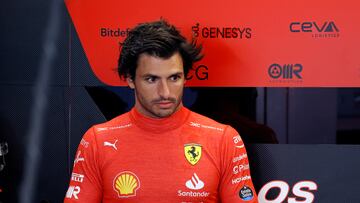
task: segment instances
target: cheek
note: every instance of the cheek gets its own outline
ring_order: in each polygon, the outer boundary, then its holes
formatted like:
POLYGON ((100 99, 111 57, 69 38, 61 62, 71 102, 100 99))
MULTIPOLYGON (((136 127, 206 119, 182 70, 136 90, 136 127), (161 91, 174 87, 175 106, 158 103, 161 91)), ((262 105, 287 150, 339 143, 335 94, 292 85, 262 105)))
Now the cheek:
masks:
POLYGON ((141 97, 145 99, 149 99, 153 97, 154 97, 156 90, 156 88, 150 85, 143 85, 141 86, 137 86, 137 90, 139 95, 141 95, 141 97))
POLYGON ((173 87, 173 93, 178 96, 182 94, 183 90, 183 85, 175 85, 177 86, 173 87))

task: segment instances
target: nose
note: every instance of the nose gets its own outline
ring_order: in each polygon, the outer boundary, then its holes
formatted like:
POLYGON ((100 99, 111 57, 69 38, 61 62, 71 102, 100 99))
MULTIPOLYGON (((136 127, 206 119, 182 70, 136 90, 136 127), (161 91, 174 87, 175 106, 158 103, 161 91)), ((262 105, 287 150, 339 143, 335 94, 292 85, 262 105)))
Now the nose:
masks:
POLYGON ((170 92, 169 87, 167 81, 162 81, 159 83, 158 92, 159 96, 163 99, 168 99, 170 95, 170 92))

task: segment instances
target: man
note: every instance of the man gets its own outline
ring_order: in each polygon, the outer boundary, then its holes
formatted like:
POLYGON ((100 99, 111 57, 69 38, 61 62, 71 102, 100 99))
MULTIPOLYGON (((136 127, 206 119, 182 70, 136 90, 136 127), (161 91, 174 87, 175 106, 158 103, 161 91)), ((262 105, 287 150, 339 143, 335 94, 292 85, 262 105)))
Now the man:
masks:
POLYGON ((126 80, 129 86, 135 90, 135 107, 129 112, 119 116, 103 124, 95 125, 86 132, 80 144, 75 158, 73 171, 69 188, 66 194, 65 202, 185 202, 221 202, 225 203, 242 202, 257 202, 257 197, 252 183, 246 151, 243 143, 238 133, 232 128, 190 111, 182 105, 182 96, 186 76, 193 63, 201 59, 201 47, 197 47, 195 42, 188 43, 175 27, 162 20, 156 22, 140 24, 131 31, 123 44, 119 60, 119 75, 126 80))

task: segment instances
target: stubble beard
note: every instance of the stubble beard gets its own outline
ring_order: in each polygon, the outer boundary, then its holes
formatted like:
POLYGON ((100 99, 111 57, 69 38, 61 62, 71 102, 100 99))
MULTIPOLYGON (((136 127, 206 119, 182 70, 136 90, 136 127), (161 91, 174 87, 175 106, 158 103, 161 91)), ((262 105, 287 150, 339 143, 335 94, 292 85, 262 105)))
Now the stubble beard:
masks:
POLYGON ((145 112, 140 112, 146 115, 147 116, 154 118, 165 118, 170 116, 176 112, 180 107, 182 99, 183 93, 184 92, 182 92, 178 99, 174 98, 162 99, 161 98, 159 99, 151 100, 150 102, 146 102, 146 99, 136 93, 137 99, 137 101, 141 107, 145 112), (165 109, 161 109, 157 108, 155 103, 163 100, 170 101, 174 103, 174 104, 173 108, 165 109))

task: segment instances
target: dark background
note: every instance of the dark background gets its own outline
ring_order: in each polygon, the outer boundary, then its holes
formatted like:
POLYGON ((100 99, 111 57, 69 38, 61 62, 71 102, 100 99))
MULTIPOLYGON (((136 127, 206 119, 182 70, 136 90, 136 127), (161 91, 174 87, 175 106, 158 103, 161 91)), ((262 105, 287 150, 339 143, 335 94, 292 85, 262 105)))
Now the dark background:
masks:
MULTIPOLYGON (((84 132, 93 124, 103 122, 129 110, 133 104, 133 93, 128 87, 109 87, 103 84, 93 75, 71 20, 62 1, 27 1, 5 1, 0 8, 1 41, 0 54, 0 142, 8 142, 8 154, 0 158, 5 160, 6 166, 0 173, 0 202, 61 202, 64 197, 71 172, 75 151, 84 132)), ((185 89, 184 104, 191 109, 221 122, 230 124, 240 132, 248 147, 250 160, 257 160, 252 162, 254 181, 258 191, 263 183, 277 177, 294 177, 294 174, 281 174, 281 167, 271 167, 267 161, 272 162, 277 156, 270 156, 268 152, 272 150, 276 153, 283 154, 295 149, 308 157, 312 152, 317 154, 316 160, 329 163, 333 160, 325 157, 328 152, 336 154, 341 150, 344 164, 351 164, 348 154, 352 154, 352 149, 358 152, 358 146, 340 146, 336 148, 320 146, 316 149, 317 144, 360 144, 360 88, 268 88, 264 87, 204 88, 191 87, 185 89), (266 174, 261 167, 269 168, 270 172, 266 174), (291 147, 280 144, 297 144, 291 147), (276 170, 275 175, 270 170, 276 170)), ((280 166, 295 160, 288 156, 277 162, 280 166)), ((303 174, 299 179, 309 177, 303 174)), ((315 175, 314 179, 323 180, 315 175)), ((360 165, 357 161, 354 168, 360 165)))

